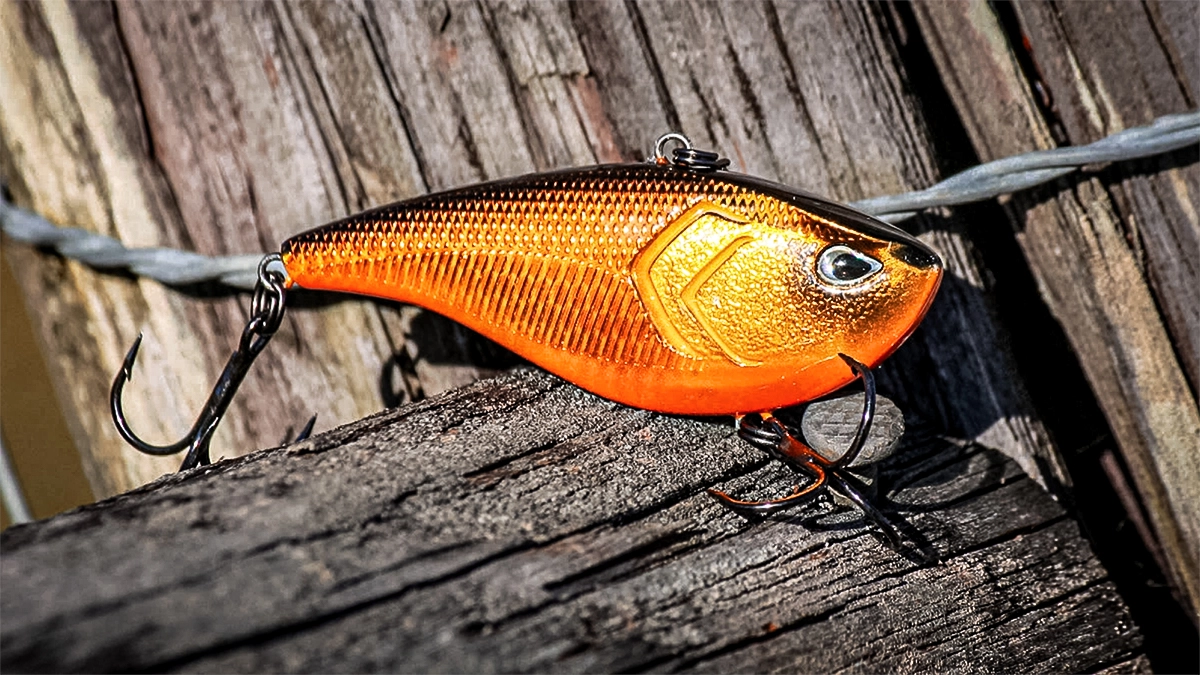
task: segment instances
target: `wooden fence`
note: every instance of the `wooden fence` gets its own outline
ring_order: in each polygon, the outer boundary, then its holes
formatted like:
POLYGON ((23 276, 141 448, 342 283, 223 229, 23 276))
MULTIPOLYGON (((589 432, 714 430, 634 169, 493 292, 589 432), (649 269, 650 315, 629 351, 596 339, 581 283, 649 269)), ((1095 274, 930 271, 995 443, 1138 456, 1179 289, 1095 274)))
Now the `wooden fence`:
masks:
MULTIPOLYGON (((367 3, 75 4, 0 4, 2 174, 17 203, 57 221, 111 234, 131 245, 170 246, 216 255, 270 250, 291 234, 368 206, 471 182, 557 167, 643 159, 657 135, 673 129, 732 158, 734 168, 846 201, 921 187, 978 162, 1028 150, 1085 141, 1196 106, 1200 83, 1195 3, 643 3, 635 2, 376 5, 367 3)), ((1068 505, 1080 500, 1073 478, 1103 454, 1118 490, 1185 608, 1200 608, 1196 553, 1200 546, 1200 419, 1195 398, 1200 375, 1200 167, 1191 148, 1159 158, 1101 168, 990 204, 928 212, 911 226, 947 260, 947 280, 922 329, 879 373, 883 388, 936 436, 959 439, 953 449, 914 444, 915 454, 1002 452, 1068 505)), ((4 251, 25 291, 93 488, 101 496, 124 492, 172 470, 179 460, 143 457, 123 445, 108 419, 107 388, 135 334, 147 334, 128 397, 135 426, 154 439, 174 438, 191 423, 244 322, 246 299, 104 274, 6 242, 4 251)), ((462 385, 509 365, 512 360, 461 328, 415 308, 328 296, 298 296, 282 331, 246 381, 213 445, 217 457, 275 445, 290 427, 319 411, 320 431, 462 385)), ((836 668, 836 661, 787 661, 788 645, 753 662, 719 660, 777 639, 766 629, 690 662, 675 633, 636 638, 576 667, 836 668)), ((729 454, 673 489, 695 489, 757 468, 718 426, 624 411, 615 417, 660 429, 646 447, 704 466, 698 450, 729 454)), ((705 511, 702 519, 668 502, 638 501, 684 549, 694 526, 705 542, 741 541, 739 552, 767 544, 705 511)), ((164 527, 231 528, 238 517, 269 519, 269 499, 229 496, 192 515, 146 520, 145 537, 164 527)), ((422 532, 467 527, 454 543, 481 570, 490 559, 487 518, 446 508, 420 512, 422 532)), ((277 472, 262 489, 289 491, 284 453, 160 487, 165 505, 241 472, 277 472)), ((39 530, 5 534, 5 573, 37 569, 7 561, 8 547, 31 546, 94 520, 112 533, 121 501, 39 530)), ((556 509, 585 509, 655 485, 661 474, 609 474, 577 500, 560 490, 556 509)), ((571 525, 539 540, 540 512, 529 535, 504 529, 505 546, 577 545, 619 577, 623 558, 598 552, 604 540, 573 541, 571 525)), ((1099 615, 1124 619, 1100 572, 1086 571, 1085 596, 1065 591, 1027 600, 1035 607, 1101 594, 1099 615)), ((1010 517, 1029 509, 1032 532, 1072 529, 1032 490, 1011 496, 1010 517)), ((149 668, 218 644, 234 659, 250 642, 223 638, 114 663, 149 668)), ((520 449, 521 442, 490 440, 497 459, 473 455, 428 461, 468 477, 520 449)), ((1136 641, 1106 644, 1094 660, 1047 662, 1050 669, 1083 669, 1139 659, 1136 641)), ((824 556, 875 556, 862 534, 804 553, 805 570, 824 556)), ((316 580, 352 588, 387 556, 362 567, 311 568, 316 580)), ((563 653, 586 654, 620 615, 612 608, 563 653)), ((440 451, 397 425, 399 466, 411 472, 416 450, 440 451)), ((485 615, 469 654, 507 654, 485 615)), ((553 661, 443 661, 453 667, 551 668, 553 661)), ((410 585, 363 591, 398 613, 410 585)), ((955 667, 956 661, 866 661, 880 668, 955 667)), ((817 602, 785 621, 806 626, 833 611, 817 602)), ((855 561, 865 578, 887 584, 889 563, 855 561)), ((754 601, 788 603, 820 587, 790 587, 754 601)), ((548 503, 498 497, 489 505, 506 510, 550 508, 548 503)), ((544 441, 571 446, 569 434, 606 434, 583 425, 544 441)), ((369 613, 367 607, 330 601, 320 612, 369 613)), ((578 467, 561 451, 543 459, 568 473, 578 467)), ((379 507, 345 514, 339 523, 384 516, 379 507)), ((1002 486, 1013 469, 998 460, 988 479, 1002 486)), ((793 527, 774 544, 795 546, 808 535, 793 527)), ((414 641, 439 639, 433 625, 407 631, 414 641)), ((108 606, 109 596, 86 596, 75 610, 108 606)), ((501 591, 469 584, 444 590, 450 595, 501 591)), ((12 636, 6 603, 4 649, 27 644, 12 636)), ((286 541, 293 522, 283 515, 272 535, 286 541)), ((1074 574, 1059 560, 1037 575, 1074 574)), ((610 534, 628 550, 642 534, 610 534)), ((488 394, 460 399, 489 412, 488 394)), ((1000 660, 997 667, 1028 669, 1033 662, 1000 660)), ((237 663, 289 669, 288 660, 237 663)), ((869 649, 872 634, 859 626, 854 636, 869 649)), ((937 600, 930 612, 951 612, 953 602, 937 600)), ((973 518, 990 509, 968 499, 973 518)), ((912 632, 920 619, 894 617, 912 632)), ((1090 571, 1089 552, 1071 558, 1090 571)), ((362 472, 347 484, 371 484, 362 472)), ((1028 531, 1014 525, 1001 540, 1028 531)))

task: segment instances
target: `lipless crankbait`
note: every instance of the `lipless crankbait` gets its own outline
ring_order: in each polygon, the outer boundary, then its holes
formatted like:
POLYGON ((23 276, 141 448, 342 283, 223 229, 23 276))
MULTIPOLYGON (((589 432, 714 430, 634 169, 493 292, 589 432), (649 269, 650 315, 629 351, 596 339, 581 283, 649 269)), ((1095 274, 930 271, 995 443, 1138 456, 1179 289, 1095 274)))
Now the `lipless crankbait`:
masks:
MULTIPOLYGON (((189 450, 184 468, 208 462, 207 443, 241 377, 279 324, 289 286, 356 293, 419 305, 456 320, 551 372, 604 397, 636 407, 670 413, 707 415, 759 413, 808 401, 843 387, 890 355, 918 325, 938 289, 943 267, 937 255, 912 235, 844 206, 764 180, 722 170, 728 161, 692 148, 683 137, 672 134, 659 139, 655 160, 641 164, 600 166, 531 175, 433 194, 374 209, 295 236, 261 265, 253 317, 204 413, 187 438, 172 446, 150 446, 130 432, 120 411, 120 393, 137 352, 136 342, 113 386, 113 416, 124 438, 142 451, 160 455, 189 450), (683 144, 669 161, 662 150, 671 140, 683 144)), ((812 477, 812 485, 785 500, 745 503, 715 492, 731 506, 760 511, 788 505, 826 483, 829 473, 850 460, 831 462, 816 455, 771 418, 742 424, 742 435, 812 477)))

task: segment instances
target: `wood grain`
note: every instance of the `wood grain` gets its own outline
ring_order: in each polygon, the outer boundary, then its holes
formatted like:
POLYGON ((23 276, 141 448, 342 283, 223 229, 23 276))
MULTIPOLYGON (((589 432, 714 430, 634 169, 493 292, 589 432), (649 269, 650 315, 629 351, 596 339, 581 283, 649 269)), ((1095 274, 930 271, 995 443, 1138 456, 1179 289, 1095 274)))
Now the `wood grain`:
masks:
MULTIPOLYGON (((1200 415, 1196 409, 1194 364, 1200 320, 1200 222, 1196 217, 1200 194, 1200 172, 1194 149, 1069 180, 1061 187, 1012 196, 1005 211, 1045 298, 1069 339, 1129 465, 1176 583, 1195 614, 1200 608, 1197 552, 1200 546, 1200 415)), ((1161 22, 1141 5, 1119 3, 1064 4, 1058 13, 1039 3, 1018 4, 1020 24, 1028 34, 1036 62, 1054 102, 1053 112, 1036 101, 996 14, 984 5, 919 5, 917 13, 954 102, 981 160, 993 159, 1034 147, 1054 147, 1052 124, 1060 124, 1074 145, 1090 142, 1124 128, 1146 124, 1156 116, 1195 108, 1195 84, 1171 66, 1175 49, 1189 49, 1196 60, 1195 46, 1148 39, 1163 34, 1161 22), (1100 24, 1117 30, 1095 31, 1100 24)))
MULTIPOLYGON (((922 329, 878 372, 882 390, 949 443, 923 438, 891 467, 914 525, 948 561, 938 568, 915 568, 854 528, 809 533, 787 521, 746 528, 696 494, 717 482, 745 489, 775 475, 721 425, 623 410, 531 373, 363 420, 307 445, 160 482, 153 489, 5 536, 2 650, 32 668, 315 669, 752 670, 843 669, 1147 670, 1126 611, 1074 526, 1035 484, 1071 503, 1072 479, 1047 423, 1042 365, 1011 346, 1031 343, 1024 314, 1051 312, 1067 339, 1055 358, 1078 362, 1108 422, 1084 418, 1072 438, 1116 436, 1185 603, 1196 604, 1198 267, 1195 151, 1099 170, 993 204, 925 213, 912 227, 947 259, 948 278, 922 329), (1037 289, 1004 289, 999 262, 1033 276, 1037 289), (66 577, 89 583, 45 599, 66 577), (1014 457, 1022 473, 983 446, 1014 457)), ((541 2, 68 4, 0 3, 0 173, 16 202, 56 221, 114 235, 131 245, 168 245, 210 254, 273 251, 285 237, 371 205, 483 180, 588 163, 642 160, 658 135, 675 129, 732 158, 735 168, 846 201, 926 186, 981 159, 1091 139, 1198 105, 1194 2, 1007 4, 541 2)), ((106 407, 110 380, 136 333, 147 334, 127 399, 134 427, 156 442, 174 438, 191 424, 246 319, 248 298, 103 274, 6 241, 3 246, 35 315, 55 383, 96 493, 109 496, 147 483, 178 465, 129 451, 113 431, 106 407)), ((514 362, 490 343, 416 307, 296 293, 284 327, 244 384, 213 444, 216 457, 272 446, 315 411, 324 430, 468 383, 514 362)))
MULTIPOLYGON (((20 203, 59 221, 114 233, 131 245, 165 244, 211 254, 269 251, 287 236, 372 204, 480 180, 592 162, 642 159, 659 134, 675 128, 732 157, 735 168, 845 199, 924 186, 940 177, 935 134, 912 82, 902 28, 887 8, 872 5, 591 3, 587 5, 430 3, 402 6, 349 3, 18 5, 4 7, 6 81, 29 97, 0 111, 7 179, 20 203)), ((109 379, 137 331, 147 336, 128 396, 133 425, 153 440, 169 439, 190 425, 245 318, 245 299, 182 295, 151 283, 104 276, 6 246, 32 304, 57 305, 40 322, 97 494, 115 494, 168 471, 174 461, 136 456, 114 437, 104 402, 109 379), (39 279, 58 266, 71 282, 39 279)), ((325 297, 297 297, 284 328, 244 385, 214 442, 214 449, 271 446, 314 411, 324 429, 390 405, 447 389, 504 364, 481 340, 420 310, 325 297)), ((952 433, 1003 449, 1039 481, 1054 488, 1071 483, 1019 377, 967 224, 949 214, 930 216, 917 226, 948 261, 950 277, 924 328, 881 374, 902 404, 938 420, 952 433)))
POLYGON ((10 528, 1 535, 0 644, 8 671, 332 671, 497 672, 538 671, 1020 671, 1024 672, 1147 671, 1138 632, 1072 519, 1010 460, 982 445, 950 443, 918 430, 880 473, 894 510, 917 545, 941 559, 936 565, 921 564, 882 545, 853 514, 825 502, 784 519, 750 524, 719 507, 702 489, 714 485, 740 492, 787 484, 787 476, 716 421, 684 420, 617 406, 537 371, 525 370, 353 423, 300 444, 161 479, 147 487, 40 523, 10 528))

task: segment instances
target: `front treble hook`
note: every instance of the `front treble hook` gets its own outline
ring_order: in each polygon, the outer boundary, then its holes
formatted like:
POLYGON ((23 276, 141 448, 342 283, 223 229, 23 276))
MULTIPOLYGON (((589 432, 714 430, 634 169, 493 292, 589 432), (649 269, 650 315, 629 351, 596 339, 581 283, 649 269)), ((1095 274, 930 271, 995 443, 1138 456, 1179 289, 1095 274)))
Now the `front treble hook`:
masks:
POLYGON ((121 400, 124 385, 129 379, 142 339, 140 334, 128 352, 113 382, 110 398, 111 412, 116 427, 123 439, 139 451, 147 454, 163 456, 188 451, 179 471, 210 464, 209 443, 233 396, 255 359, 271 339, 281 323, 285 311, 286 289, 286 277, 279 254, 270 254, 263 259, 258 268, 258 280, 255 286, 250 318, 243 331, 238 348, 230 357, 217 383, 214 387, 201 413, 189 431, 181 440, 169 445, 153 445, 141 439, 130 429, 125 417, 121 400))
POLYGON ((764 516, 808 502, 821 494, 822 488, 831 488, 844 495, 860 508, 866 517, 877 525, 892 544, 899 547, 900 541, 897 531, 888 519, 866 496, 867 488, 846 469, 859 457, 866 442, 875 416, 876 406, 876 388, 873 374, 865 365, 846 355, 837 354, 864 383, 864 405, 854 436, 846 450, 836 459, 826 458, 792 435, 785 425, 772 415, 765 413, 757 419, 750 417, 738 418, 739 436, 810 480, 805 487, 796 487, 792 494, 782 498, 762 501, 737 499, 720 490, 708 489, 709 494, 729 509, 747 516, 764 516))

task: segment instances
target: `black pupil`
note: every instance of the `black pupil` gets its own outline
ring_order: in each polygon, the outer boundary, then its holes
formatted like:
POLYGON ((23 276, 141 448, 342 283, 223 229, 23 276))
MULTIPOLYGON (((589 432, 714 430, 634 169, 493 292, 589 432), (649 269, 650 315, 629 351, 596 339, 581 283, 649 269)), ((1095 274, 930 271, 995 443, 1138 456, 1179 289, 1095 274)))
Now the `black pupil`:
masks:
POLYGON ((834 258, 832 265, 832 272, 834 277, 840 281, 851 281, 862 277, 871 271, 871 267, 868 262, 850 253, 841 253, 834 258))

